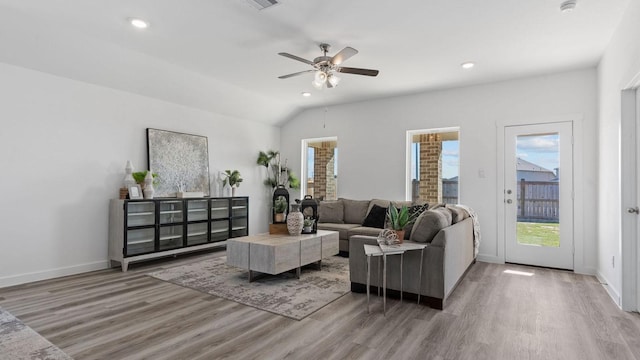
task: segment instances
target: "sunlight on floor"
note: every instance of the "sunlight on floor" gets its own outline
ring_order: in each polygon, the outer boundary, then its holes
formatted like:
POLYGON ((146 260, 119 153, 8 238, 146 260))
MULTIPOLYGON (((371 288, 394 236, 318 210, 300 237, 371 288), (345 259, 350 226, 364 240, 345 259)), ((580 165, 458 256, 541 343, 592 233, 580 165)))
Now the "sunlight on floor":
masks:
POLYGON ((513 270, 505 270, 504 273, 509 274, 525 276, 532 276, 535 274, 530 272, 525 272, 513 270))

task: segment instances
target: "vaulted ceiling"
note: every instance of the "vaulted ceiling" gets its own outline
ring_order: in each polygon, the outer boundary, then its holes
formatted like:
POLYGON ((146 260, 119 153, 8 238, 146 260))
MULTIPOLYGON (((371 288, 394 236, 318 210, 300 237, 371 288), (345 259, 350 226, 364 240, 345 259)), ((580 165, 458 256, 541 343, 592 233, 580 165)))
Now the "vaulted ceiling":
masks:
POLYGON ((236 117, 274 124, 282 123, 304 108, 365 100, 596 66, 630 0, 578 0, 574 12, 564 13, 559 10, 561 0, 514 1, 510 0, 406 0, 402 1, 340 0, 281 0, 278 5, 259 11, 244 0, 0 0, 0 61, 57 75, 236 117), (276 55, 284 51, 310 60, 322 54, 317 45, 323 42, 332 44, 330 55, 349 45, 360 52, 346 62, 344 66, 377 69, 381 72, 377 78, 345 74, 337 88, 317 90, 311 86, 312 74, 281 80, 277 76, 309 69, 308 65, 276 55), (134 29, 126 20, 137 16, 151 23, 146 30, 134 29), (460 64, 472 60, 477 66, 465 71, 460 64), (311 92, 311 97, 302 97, 301 92, 311 92))

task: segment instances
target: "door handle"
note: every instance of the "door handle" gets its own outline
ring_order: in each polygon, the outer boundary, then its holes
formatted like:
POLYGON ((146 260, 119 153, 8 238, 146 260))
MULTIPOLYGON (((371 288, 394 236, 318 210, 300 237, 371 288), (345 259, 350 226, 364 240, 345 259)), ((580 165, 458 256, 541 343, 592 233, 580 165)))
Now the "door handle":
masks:
POLYGON ((513 202, 512 199, 508 199, 506 200, 507 204, 511 204, 513 202))
POLYGON ((637 207, 633 208, 629 208, 628 207, 627 212, 631 214, 635 213, 636 214, 640 214, 640 209, 637 207))

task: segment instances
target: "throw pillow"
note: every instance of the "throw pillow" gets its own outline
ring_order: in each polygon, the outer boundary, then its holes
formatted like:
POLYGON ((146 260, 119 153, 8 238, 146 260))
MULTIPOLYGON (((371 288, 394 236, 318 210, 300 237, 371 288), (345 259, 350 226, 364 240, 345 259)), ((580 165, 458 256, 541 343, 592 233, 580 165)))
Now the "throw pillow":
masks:
POLYGON ((412 205, 409 209, 409 214, 411 219, 415 219, 404 227, 405 234, 404 239, 409 241, 411 233, 412 229, 420 214, 421 214, 425 211, 428 210, 428 205, 429 204, 425 203, 422 205, 412 205))
POLYGON ((338 200, 339 201, 321 201, 318 207, 318 223, 333 223, 342 224, 344 223, 343 216, 343 205, 342 201, 338 200))
POLYGON ((373 207, 375 205, 382 207, 387 208, 390 206, 390 201, 388 200, 376 199, 372 199, 369 204, 367 212, 367 216, 373 207))
POLYGON ((448 208, 451 212, 452 218, 452 224, 455 224, 465 219, 466 212, 461 208, 454 205, 447 205, 447 210, 448 208))
POLYGON ((355 200, 340 198, 343 203, 344 207, 344 222, 348 224, 362 224, 367 214, 370 200, 355 200))
POLYGON ((411 241, 430 243, 439 231, 449 225, 446 217, 443 212, 431 210, 427 210, 420 215, 413 226, 410 237, 411 241))
POLYGON ((376 205, 373 205, 372 209, 369 212, 362 225, 362 226, 367 227, 379 228, 381 229, 385 227, 385 223, 387 211, 387 208, 376 205))
POLYGON ((449 209, 445 207, 441 207, 434 210, 442 213, 445 217, 447 221, 447 226, 453 225, 452 224, 452 215, 450 209, 449 209))

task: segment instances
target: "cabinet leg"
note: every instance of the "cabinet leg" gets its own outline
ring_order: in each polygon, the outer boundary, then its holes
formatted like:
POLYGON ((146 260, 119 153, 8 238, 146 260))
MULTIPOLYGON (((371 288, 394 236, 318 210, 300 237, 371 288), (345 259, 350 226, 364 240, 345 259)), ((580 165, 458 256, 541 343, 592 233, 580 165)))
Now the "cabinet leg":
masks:
POLYGON ((122 272, 127 272, 128 268, 128 262, 123 260, 122 264, 121 262, 122 272))

